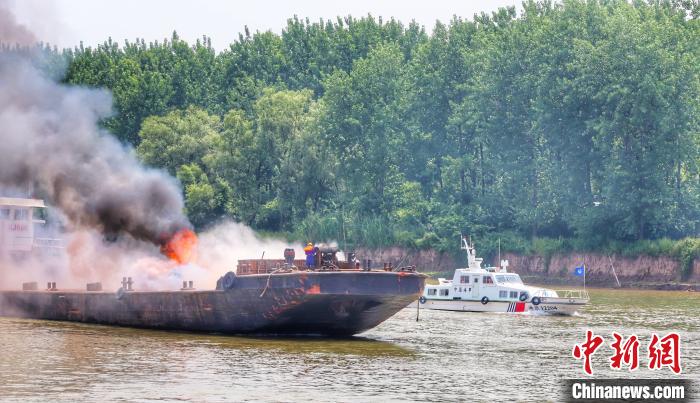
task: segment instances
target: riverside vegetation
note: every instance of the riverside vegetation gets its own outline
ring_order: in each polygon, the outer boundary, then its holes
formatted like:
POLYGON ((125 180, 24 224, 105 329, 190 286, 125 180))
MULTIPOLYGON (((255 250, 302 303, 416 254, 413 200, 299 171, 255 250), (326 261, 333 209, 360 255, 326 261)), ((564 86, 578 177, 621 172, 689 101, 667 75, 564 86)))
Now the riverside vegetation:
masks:
POLYGON ((482 255, 494 254, 499 237, 504 251, 545 254, 584 250, 632 254, 664 254, 680 259, 686 273, 700 252, 700 170, 700 5, 691 1, 566 1, 525 2, 520 10, 504 7, 493 13, 436 23, 429 33, 423 26, 367 16, 315 22, 292 17, 281 33, 244 31, 226 50, 216 53, 207 37, 190 45, 175 34, 163 42, 127 41, 121 46, 110 39, 100 46, 60 50, 44 47, 46 67, 68 84, 108 88, 114 94, 115 114, 102 125, 121 140, 135 148, 142 161, 176 175, 183 185, 188 216, 196 227, 203 228, 226 216, 259 229, 301 240, 337 240, 343 245, 400 246, 455 251, 460 232, 478 237, 482 255))

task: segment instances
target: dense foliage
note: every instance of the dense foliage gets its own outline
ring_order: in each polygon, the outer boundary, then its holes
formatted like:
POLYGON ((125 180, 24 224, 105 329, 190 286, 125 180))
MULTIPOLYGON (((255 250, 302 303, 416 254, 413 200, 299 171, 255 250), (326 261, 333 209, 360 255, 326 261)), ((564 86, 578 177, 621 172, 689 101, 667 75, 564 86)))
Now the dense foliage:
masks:
POLYGON ((436 25, 429 35, 418 25, 365 17, 313 22, 291 18, 280 36, 270 32, 246 33, 218 55, 205 38, 191 46, 176 36, 162 43, 128 42, 122 47, 110 40, 95 49, 82 47, 63 53, 68 60, 66 83, 109 88, 113 91, 116 113, 103 124, 124 142, 132 144, 146 163, 168 170, 182 181, 189 218, 201 228, 226 215, 265 231, 286 232, 298 238, 380 246, 395 244, 419 247, 457 248, 458 233, 473 234, 491 246, 498 235, 507 249, 540 237, 559 238, 580 248, 600 248, 611 243, 696 236, 700 228, 700 27, 696 2, 645 2, 567 0, 561 3, 526 2, 520 14, 511 8, 436 25))

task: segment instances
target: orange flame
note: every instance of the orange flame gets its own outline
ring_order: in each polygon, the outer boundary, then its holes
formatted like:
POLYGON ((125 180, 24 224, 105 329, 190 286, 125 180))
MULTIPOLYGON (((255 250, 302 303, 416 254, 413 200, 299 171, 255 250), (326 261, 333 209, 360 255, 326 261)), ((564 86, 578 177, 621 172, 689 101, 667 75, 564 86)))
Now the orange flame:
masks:
POLYGON ((198 240, 196 235, 191 229, 183 229, 178 231, 161 246, 161 253, 170 259, 180 264, 185 264, 191 262, 195 256, 196 248, 198 240))

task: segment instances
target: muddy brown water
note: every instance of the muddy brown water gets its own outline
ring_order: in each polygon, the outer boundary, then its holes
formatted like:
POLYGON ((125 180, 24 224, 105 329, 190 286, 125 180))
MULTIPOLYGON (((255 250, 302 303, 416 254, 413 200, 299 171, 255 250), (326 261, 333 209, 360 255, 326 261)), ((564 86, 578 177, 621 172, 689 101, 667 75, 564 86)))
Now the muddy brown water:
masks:
POLYGON ((573 346, 584 341, 585 330, 589 329, 605 337, 605 343, 593 357, 594 377, 670 378, 679 377, 694 380, 696 390, 700 379, 700 293, 626 290, 591 290, 592 302, 579 316, 563 317, 445 312, 421 310, 418 323, 415 309, 407 308, 375 329, 350 339, 240 337, 145 330, 9 318, 0 318, 0 401, 136 401, 305 401, 562 401, 561 379, 583 377, 582 364, 571 356, 573 346), (646 348, 652 331, 662 336, 671 331, 680 332, 682 375, 676 376, 668 369, 652 371, 647 368, 646 348), (640 337, 640 369, 633 372, 611 370, 608 363, 612 330, 627 336, 634 334, 640 337))

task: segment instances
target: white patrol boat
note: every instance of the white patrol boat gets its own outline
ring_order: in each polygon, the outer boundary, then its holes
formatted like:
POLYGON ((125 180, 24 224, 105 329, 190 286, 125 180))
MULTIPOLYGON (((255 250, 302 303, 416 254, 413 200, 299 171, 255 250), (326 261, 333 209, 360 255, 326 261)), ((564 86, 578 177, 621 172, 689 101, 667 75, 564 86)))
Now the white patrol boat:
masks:
POLYGON ((500 261, 500 267, 481 267, 483 259, 476 257, 474 246, 462 237, 461 249, 466 250, 468 257, 468 267, 456 269, 452 280, 439 278, 439 284, 435 285, 426 284, 424 292, 419 300, 420 308, 440 310, 482 312, 544 313, 549 314, 572 315, 591 300, 585 290, 570 290, 558 291, 525 285, 518 274, 507 272, 508 261, 500 261))

